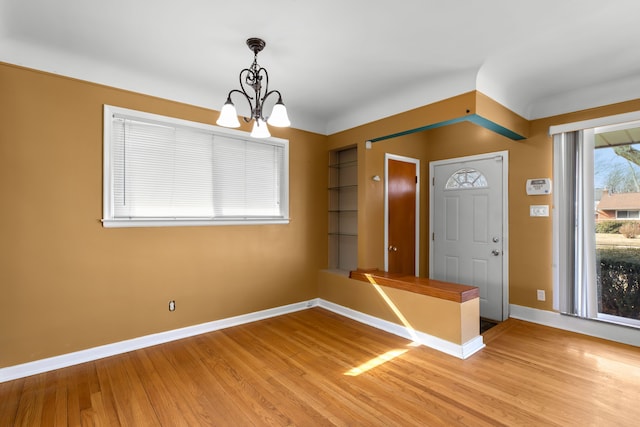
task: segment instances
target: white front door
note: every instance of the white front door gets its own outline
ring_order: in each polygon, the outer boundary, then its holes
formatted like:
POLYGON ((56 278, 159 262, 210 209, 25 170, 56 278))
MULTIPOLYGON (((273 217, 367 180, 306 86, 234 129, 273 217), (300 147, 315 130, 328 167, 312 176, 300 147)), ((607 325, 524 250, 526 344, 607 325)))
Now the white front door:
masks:
POLYGON ((503 298, 504 270, 504 219, 503 198, 506 182, 503 171, 506 152, 447 161, 433 162, 431 166, 432 178, 432 237, 430 278, 450 282, 478 286, 480 295, 480 316, 488 319, 503 320, 507 317, 503 298))

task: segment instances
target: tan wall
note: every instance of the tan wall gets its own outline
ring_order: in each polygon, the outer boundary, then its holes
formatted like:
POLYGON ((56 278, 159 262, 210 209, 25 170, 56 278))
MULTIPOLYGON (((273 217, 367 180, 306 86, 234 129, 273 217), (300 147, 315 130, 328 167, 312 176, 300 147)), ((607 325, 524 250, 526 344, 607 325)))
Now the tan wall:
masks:
MULTIPOLYGON (((399 133, 429 125, 465 116, 476 112, 476 104, 477 92, 473 91, 444 100, 356 127, 329 136, 329 149, 343 147, 373 139, 399 133)), ((487 107, 485 111, 491 111, 487 107)))
POLYGON ((529 216, 529 204, 547 204, 551 206, 551 196, 526 196, 525 181, 530 178, 552 177, 551 141, 547 138, 512 141, 493 132, 468 123, 456 125, 430 131, 429 140, 432 146, 430 153, 431 160, 435 160, 508 150, 509 156, 508 200, 509 204, 509 297, 510 303, 551 310, 552 295, 551 284, 551 240, 552 228, 551 217, 542 218, 529 216), (549 298, 544 302, 536 301, 536 289, 545 289, 549 298))
MULTIPOLYGON (((421 156, 422 148, 410 142, 420 138, 419 133, 374 143, 371 150, 365 150, 365 141, 423 127, 423 126, 442 122, 475 113, 476 92, 471 92, 428 105, 331 135, 328 139, 329 149, 358 145, 358 159, 359 169, 358 184, 359 188, 358 197, 359 212, 358 217, 358 265, 365 268, 370 267, 383 268, 383 259, 384 255, 381 251, 383 244, 383 183, 370 180, 373 175, 384 176, 384 149, 390 141, 395 141, 396 146, 401 146, 394 150, 394 154, 417 157, 421 156)), ((420 202, 424 205, 428 200, 422 194, 420 202)), ((426 267, 421 263, 421 272, 426 272, 426 267)), ((421 164, 423 173, 428 165, 421 164)), ((427 228, 421 224, 423 234, 427 228)), ((422 244, 420 250, 424 253, 425 248, 422 244)), ((422 214, 426 213, 426 208, 422 214)))
MULTIPOLYGON (((545 310, 552 310, 553 293, 552 286, 552 217, 535 218, 529 217, 529 205, 546 204, 552 208, 552 196, 526 196, 525 181, 530 178, 552 177, 552 140, 548 134, 549 126, 640 110, 640 100, 627 102, 524 123, 522 117, 512 114, 481 93, 467 94, 421 108, 423 122, 418 126, 414 112, 408 118, 401 114, 329 136, 329 147, 334 148, 357 143, 360 151, 359 162, 359 185, 364 191, 359 192, 359 226, 358 259, 360 268, 384 268, 383 183, 370 180, 373 175, 383 175, 384 152, 417 157, 422 160, 421 211, 422 239, 428 234, 428 161, 438 160, 505 150, 509 152, 509 303, 545 310), (476 125, 466 122, 373 143, 372 150, 365 150, 364 141, 396 132, 413 129, 464 115, 461 111, 469 105, 471 110, 523 135, 530 135, 526 140, 514 141, 476 125), (546 290, 546 302, 537 301, 536 289, 546 290)), ((428 238, 421 245, 420 275, 428 278, 428 238)))
MULTIPOLYGON (((326 137, 293 129, 273 129, 274 136, 290 139, 290 212, 292 220, 290 225, 103 229, 99 222, 102 210, 102 104, 108 104, 207 123, 216 120, 213 111, 0 63, 0 191, 3 201, 0 217, 0 288, 3 304, 0 313, 0 368, 162 331, 187 326, 317 297, 317 271, 326 267, 327 238, 326 191, 328 149, 358 144, 359 150, 359 206, 359 266, 383 268, 382 184, 370 180, 373 175, 382 175, 380 153, 388 143, 401 155, 423 156, 422 175, 426 180, 428 161, 501 150, 509 150, 510 303, 551 311, 551 218, 529 218, 529 204, 551 204, 551 196, 525 196, 525 179, 551 176, 552 154, 548 126, 639 110, 640 100, 525 123, 475 91, 326 137), (363 141, 477 112, 530 138, 516 142, 467 122, 374 144, 373 150, 365 150, 363 141), (547 302, 537 302, 535 289, 547 290, 547 302), (166 302, 175 298, 178 310, 170 314, 166 302), (410 148, 417 139, 428 148, 410 148)), ((422 225, 427 221, 428 186, 422 184, 422 225)), ((423 260, 428 256, 428 243, 422 243, 423 260)), ((428 275, 423 261, 420 275, 428 275)))
POLYGON ((530 133, 530 122, 522 117, 514 113, 505 107, 480 92, 476 92, 476 110, 477 114, 512 131, 521 136, 528 137, 530 133))
POLYGON ((373 267, 383 269, 384 265, 384 187, 385 153, 412 158, 420 160, 420 174, 421 178, 420 195, 420 257, 419 272, 421 277, 428 277, 428 240, 427 236, 429 224, 428 215, 428 187, 427 183, 429 170, 428 157, 428 150, 429 146, 424 139, 424 133, 414 133, 400 137, 373 143, 371 149, 363 150, 363 165, 365 180, 366 203, 364 215, 369 228, 361 231, 360 235, 366 235, 368 240, 366 245, 358 245, 363 250, 359 253, 360 267, 365 268, 373 267), (372 176, 381 176, 381 181, 373 181, 372 176))
POLYGON ((212 124, 218 115, 213 111, 0 63, 0 193, 3 197, 0 212, 0 297, 0 368, 150 334, 315 298, 317 294, 316 271, 326 267, 327 240, 326 161, 318 160, 327 157, 326 137, 292 129, 273 129, 274 136, 290 140, 290 225, 185 227, 104 229, 99 222, 102 212, 102 104, 107 104, 212 124), (177 311, 168 312, 168 300, 176 299, 177 311))

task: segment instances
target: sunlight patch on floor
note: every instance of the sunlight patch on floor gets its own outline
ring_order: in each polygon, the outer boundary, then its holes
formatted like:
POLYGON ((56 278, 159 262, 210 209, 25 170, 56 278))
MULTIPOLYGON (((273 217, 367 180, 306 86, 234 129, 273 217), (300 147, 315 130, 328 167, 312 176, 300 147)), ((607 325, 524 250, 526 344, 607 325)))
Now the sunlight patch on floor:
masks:
POLYGON ((408 349, 395 349, 374 358, 364 363, 357 367, 355 367, 345 373, 344 375, 349 376, 357 376, 370 370, 387 362, 392 360, 408 351, 408 349))
MULTIPOLYGON (((413 342, 409 343, 406 347, 417 347, 421 345, 414 329, 402 313, 380 286, 370 274, 365 274, 368 280, 404 326, 412 338, 413 342)), ((357 367, 355 367, 345 373, 344 375, 351 376, 357 376, 390 361, 402 355, 408 351, 408 349, 394 349, 396 350, 391 350, 364 363, 357 367)))

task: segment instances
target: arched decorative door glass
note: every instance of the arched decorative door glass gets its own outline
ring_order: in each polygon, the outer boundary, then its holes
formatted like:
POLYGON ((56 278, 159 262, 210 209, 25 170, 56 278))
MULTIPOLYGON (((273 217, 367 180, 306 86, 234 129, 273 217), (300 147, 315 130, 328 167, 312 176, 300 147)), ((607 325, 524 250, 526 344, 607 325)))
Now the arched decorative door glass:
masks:
POLYGON ((450 176, 445 185, 445 190, 452 190, 482 188, 487 188, 488 184, 484 175, 475 169, 465 168, 457 171, 450 176))

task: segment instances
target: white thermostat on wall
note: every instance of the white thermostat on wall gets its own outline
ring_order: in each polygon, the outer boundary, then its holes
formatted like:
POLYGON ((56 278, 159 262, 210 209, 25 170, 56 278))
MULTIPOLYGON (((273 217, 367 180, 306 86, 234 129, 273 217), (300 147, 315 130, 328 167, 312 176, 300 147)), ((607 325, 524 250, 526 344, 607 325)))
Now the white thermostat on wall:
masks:
POLYGON ((550 178, 539 178, 535 179, 528 179, 526 183, 526 189, 527 195, 546 195, 551 194, 552 188, 552 183, 550 178))

